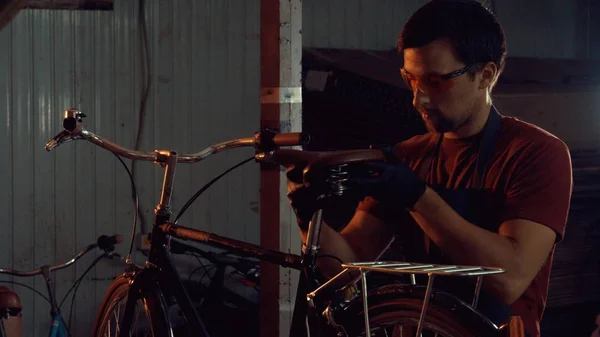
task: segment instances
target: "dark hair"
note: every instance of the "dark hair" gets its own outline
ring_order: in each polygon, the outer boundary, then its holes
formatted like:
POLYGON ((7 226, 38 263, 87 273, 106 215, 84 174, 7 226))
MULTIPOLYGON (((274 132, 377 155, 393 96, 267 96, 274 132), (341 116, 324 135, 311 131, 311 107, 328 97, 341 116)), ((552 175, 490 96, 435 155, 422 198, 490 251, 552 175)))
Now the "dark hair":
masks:
POLYGON ((494 62, 498 68, 498 76, 502 71, 505 65, 506 49, 506 42, 503 29, 493 13, 478 1, 472 0, 432 0, 414 13, 403 28, 397 43, 397 48, 400 53, 406 49, 420 47, 439 39, 448 39, 456 50, 461 61, 467 65, 481 63, 494 62))

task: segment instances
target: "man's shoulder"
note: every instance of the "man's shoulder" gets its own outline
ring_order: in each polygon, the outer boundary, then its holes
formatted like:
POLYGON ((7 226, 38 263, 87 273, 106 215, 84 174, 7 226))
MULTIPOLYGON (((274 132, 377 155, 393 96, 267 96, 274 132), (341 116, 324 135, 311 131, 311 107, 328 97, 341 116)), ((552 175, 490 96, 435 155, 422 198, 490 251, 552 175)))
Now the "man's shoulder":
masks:
POLYGON ((411 160, 415 156, 421 157, 425 151, 434 147, 437 139, 439 138, 439 134, 430 132, 424 134, 416 135, 403 141, 396 144, 394 149, 394 153, 400 158, 407 160, 411 160))
POLYGON ((543 150, 550 153, 555 152, 569 153, 569 149, 565 142, 549 131, 541 127, 514 117, 504 116, 500 133, 500 137, 504 139, 509 149, 515 153, 520 152, 539 152, 543 150))
POLYGON ((429 132, 427 133, 413 136, 396 144, 394 148, 394 155, 410 167, 414 169, 419 165, 425 154, 433 150, 437 139, 439 139, 439 134, 429 132))

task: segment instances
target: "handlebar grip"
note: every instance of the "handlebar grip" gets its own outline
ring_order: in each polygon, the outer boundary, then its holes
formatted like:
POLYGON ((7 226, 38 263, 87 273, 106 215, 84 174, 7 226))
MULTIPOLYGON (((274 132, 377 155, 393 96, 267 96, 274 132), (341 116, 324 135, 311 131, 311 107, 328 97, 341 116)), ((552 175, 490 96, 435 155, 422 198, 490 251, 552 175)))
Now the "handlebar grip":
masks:
POLYGON ((123 237, 118 234, 110 236, 102 235, 97 239, 97 243, 96 243, 98 247, 99 248, 106 251, 106 250, 110 250, 114 249, 114 245, 121 243, 123 241, 123 237))
POLYGON ((269 129, 265 129, 255 133, 254 138, 254 145, 257 150, 267 152, 272 151, 278 147, 283 146, 290 146, 303 145, 309 142, 310 138, 308 134, 295 132, 296 133, 278 133, 269 129))
POLYGON ((273 141, 276 146, 291 146, 302 145, 308 143, 310 136, 306 133, 297 132, 293 133, 283 133, 275 134, 273 141))

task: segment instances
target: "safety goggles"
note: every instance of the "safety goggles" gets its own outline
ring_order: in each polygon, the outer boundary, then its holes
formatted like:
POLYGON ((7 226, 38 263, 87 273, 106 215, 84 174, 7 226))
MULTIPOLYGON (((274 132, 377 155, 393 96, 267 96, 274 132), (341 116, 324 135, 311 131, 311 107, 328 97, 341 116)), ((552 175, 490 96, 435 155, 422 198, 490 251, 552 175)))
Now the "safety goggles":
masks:
POLYGON ((402 68, 400 68, 400 72, 404 81, 413 91, 418 90, 426 94, 434 94, 446 91, 452 87, 454 83, 451 79, 462 75, 477 65, 478 64, 471 64, 452 72, 445 74, 429 74, 418 76, 413 75, 407 72, 402 68))

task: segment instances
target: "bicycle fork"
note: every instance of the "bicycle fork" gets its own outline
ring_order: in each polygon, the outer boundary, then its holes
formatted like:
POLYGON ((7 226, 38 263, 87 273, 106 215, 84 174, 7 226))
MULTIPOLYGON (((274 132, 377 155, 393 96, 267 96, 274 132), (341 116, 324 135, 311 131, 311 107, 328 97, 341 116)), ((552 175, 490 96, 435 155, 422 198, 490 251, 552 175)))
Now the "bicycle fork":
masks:
POLYGON ((130 287, 128 291, 124 311, 119 326, 119 332, 117 337, 129 337, 132 327, 132 318, 136 317, 135 310, 138 300, 141 299, 150 321, 150 326, 153 336, 157 336, 174 337, 173 332, 168 315, 168 309, 163 295, 159 288, 157 276, 158 271, 149 268, 137 271, 130 281, 130 287))

